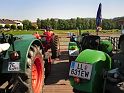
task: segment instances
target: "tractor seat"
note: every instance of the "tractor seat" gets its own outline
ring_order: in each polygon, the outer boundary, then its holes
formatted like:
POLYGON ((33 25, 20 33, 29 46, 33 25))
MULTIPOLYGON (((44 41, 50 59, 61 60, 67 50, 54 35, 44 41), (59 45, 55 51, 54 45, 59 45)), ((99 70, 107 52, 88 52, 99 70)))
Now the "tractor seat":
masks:
POLYGON ((82 38, 81 45, 83 50, 86 49, 98 49, 98 48, 100 41, 100 37, 98 36, 92 35, 88 35, 83 37, 82 38))
POLYGON ((4 44, 0 44, 0 52, 5 51, 9 49, 10 45, 9 43, 2 43, 4 44))

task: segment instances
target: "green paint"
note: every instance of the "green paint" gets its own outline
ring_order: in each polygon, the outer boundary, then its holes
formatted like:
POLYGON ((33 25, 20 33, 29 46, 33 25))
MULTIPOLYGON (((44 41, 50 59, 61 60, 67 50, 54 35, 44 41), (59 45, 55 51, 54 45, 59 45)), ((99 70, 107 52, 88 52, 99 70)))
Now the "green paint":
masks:
POLYGON ((100 47, 101 51, 106 52, 104 53, 108 53, 112 52, 113 46, 112 48, 112 43, 110 41, 106 40, 102 40, 101 42, 100 40, 100 47))
POLYGON ((89 93, 102 93, 102 90, 103 86, 102 86, 104 81, 102 75, 103 69, 110 69, 111 67, 111 58, 105 53, 101 51, 93 50, 89 49, 85 49, 87 50, 82 51, 76 59, 77 62, 82 62, 90 64, 92 64, 93 68, 92 69, 91 79, 89 80, 85 80, 85 81, 78 84, 75 83, 72 76, 71 78, 70 76, 70 82, 73 88, 74 88, 81 91, 89 93))
MULTIPOLYGON (((21 58, 18 60, 16 61, 20 62, 20 71, 18 72, 23 73, 25 72, 27 59, 28 52, 30 48, 30 47, 34 41, 35 42, 39 43, 41 42, 32 35, 19 35, 17 36, 21 39, 15 41, 15 43, 14 41, 15 48, 16 51, 20 51, 21 53, 21 58)), ((4 62, 3 65, 3 69, 2 73, 10 73, 12 72, 8 72, 8 67, 7 69, 8 65, 8 62, 4 62)), ((12 47, 11 45, 6 54, 6 58, 8 58, 8 51, 12 51, 12 47)))
POLYGON ((69 42, 68 49, 68 50, 79 49, 76 42, 69 42))

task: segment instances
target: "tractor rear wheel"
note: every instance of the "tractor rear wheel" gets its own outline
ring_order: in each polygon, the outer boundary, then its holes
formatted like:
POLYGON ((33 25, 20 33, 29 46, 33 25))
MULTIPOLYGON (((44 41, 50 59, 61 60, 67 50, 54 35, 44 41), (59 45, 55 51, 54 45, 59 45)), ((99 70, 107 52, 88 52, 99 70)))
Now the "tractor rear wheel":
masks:
POLYGON ((42 89, 44 84, 44 64, 42 54, 42 49, 41 51, 40 46, 32 45, 29 50, 27 58, 27 61, 25 74, 21 74, 13 75, 12 79, 14 80, 13 86, 14 86, 11 91, 13 93, 42 93, 42 89), (20 84, 15 83, 18 82, 21 81, 20 84), (15 88, 16 87, 18 88, 15 88))
POLYGON ((28 92, 26 93, 41 93, 42 91, 42 90, 44 83, 44 64, 41 49, 40 51, 40 47, 39 47, 35 45, 36 46, 31 46, 31 47, 28 54, 27 64, 27 68, 26 73, 28 77, 26 81, 26 82, 29 86, 28 87, 28 92))
POLYGON ((24 74, 13 74, 12 79, 14 82, 13 81, 13 86, 10 93, 42 93, 42 89, 44 84, 44 64, 42 54, 42 49, 41 51, 40 46, 32 45, 29 50, 27 58, 26 70, 24 74))
POLYGON ((53 58, 58 58, 60 55, 60 51, 59 38, 56 34, 53 38, 51 45, 52 58, 55 59, 53 58))

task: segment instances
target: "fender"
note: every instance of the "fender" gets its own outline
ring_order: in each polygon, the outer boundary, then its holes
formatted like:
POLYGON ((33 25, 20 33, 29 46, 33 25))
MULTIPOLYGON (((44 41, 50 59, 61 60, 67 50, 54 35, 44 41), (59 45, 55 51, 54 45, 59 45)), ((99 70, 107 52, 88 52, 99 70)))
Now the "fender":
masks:
POLYGON ((100 41, 100 50, 106 53, 111 53, 113 48, 112 43, 108 40, 104 40, 100 41))
POLYGON ((74 89, 75 89, 89 93, 96 93, 97 90, 93 90, 96 89, 101 89, 103 88, 99 86, 102 84, 103 84, 102 74, 104 69, 110 69, 111 67, 111 59, 109 55, 101 51, 95 50, 87 49, 83 51, 78 55, 78 57, 76 59, 77 62, 84 63, 82 62, 87 63, 92 65, 92 68, 91 79, 83 82, 81 82, 78 84, 74 82, 74 78, 73 77, 69 77, 71 78, 69 79, 71 84, 74 89))
MULTIPOLYGON (((16 37, 21 38, 17 40, 14 42, 15 49, 16 51, 20 51, 21 56, 19 60, 16 60, 16 62, 20 62, 20 71, 12 72, 14 71, 8 71, 8 61, 3 62, 2 74, 3 73, 19 73, 17 72, 22 73, 24 73, 26 69, 27 59, 28 52, 30 48, 30 46, 34 43, 37 45, 41 46, 41 49, 43 49, 42 42, 41 44, 40 40, 36 39, 33 35, 20 35, 16 37)), ((9 49, 8 49, 5 57, 8 58, 9 58, 8 52, 11 51, 12 51, 12 44, 9 49)))
POLYGON ((96 62, 101 61, 99 60, 104 61, 106 60, 106 56, 105 56, 104 52, 95 50, 87 49, 83 51, 78 55, 78 57, 76 59, 77 62, 85 62, 90 64, 94 64, 96 62))

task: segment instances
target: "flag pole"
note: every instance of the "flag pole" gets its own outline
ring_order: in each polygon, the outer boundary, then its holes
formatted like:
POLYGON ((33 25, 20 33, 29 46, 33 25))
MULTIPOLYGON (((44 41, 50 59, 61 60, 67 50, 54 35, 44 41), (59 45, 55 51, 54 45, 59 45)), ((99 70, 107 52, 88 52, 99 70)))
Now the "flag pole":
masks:
POLYGON ((96 35, 98 35, 98 28, 96 26, 96 35))
POLYGON ((96 35, 100 34, 99 33, 99 30, 100 32, 102 28, 99 26, 100 27, 96 27, 96 35))

